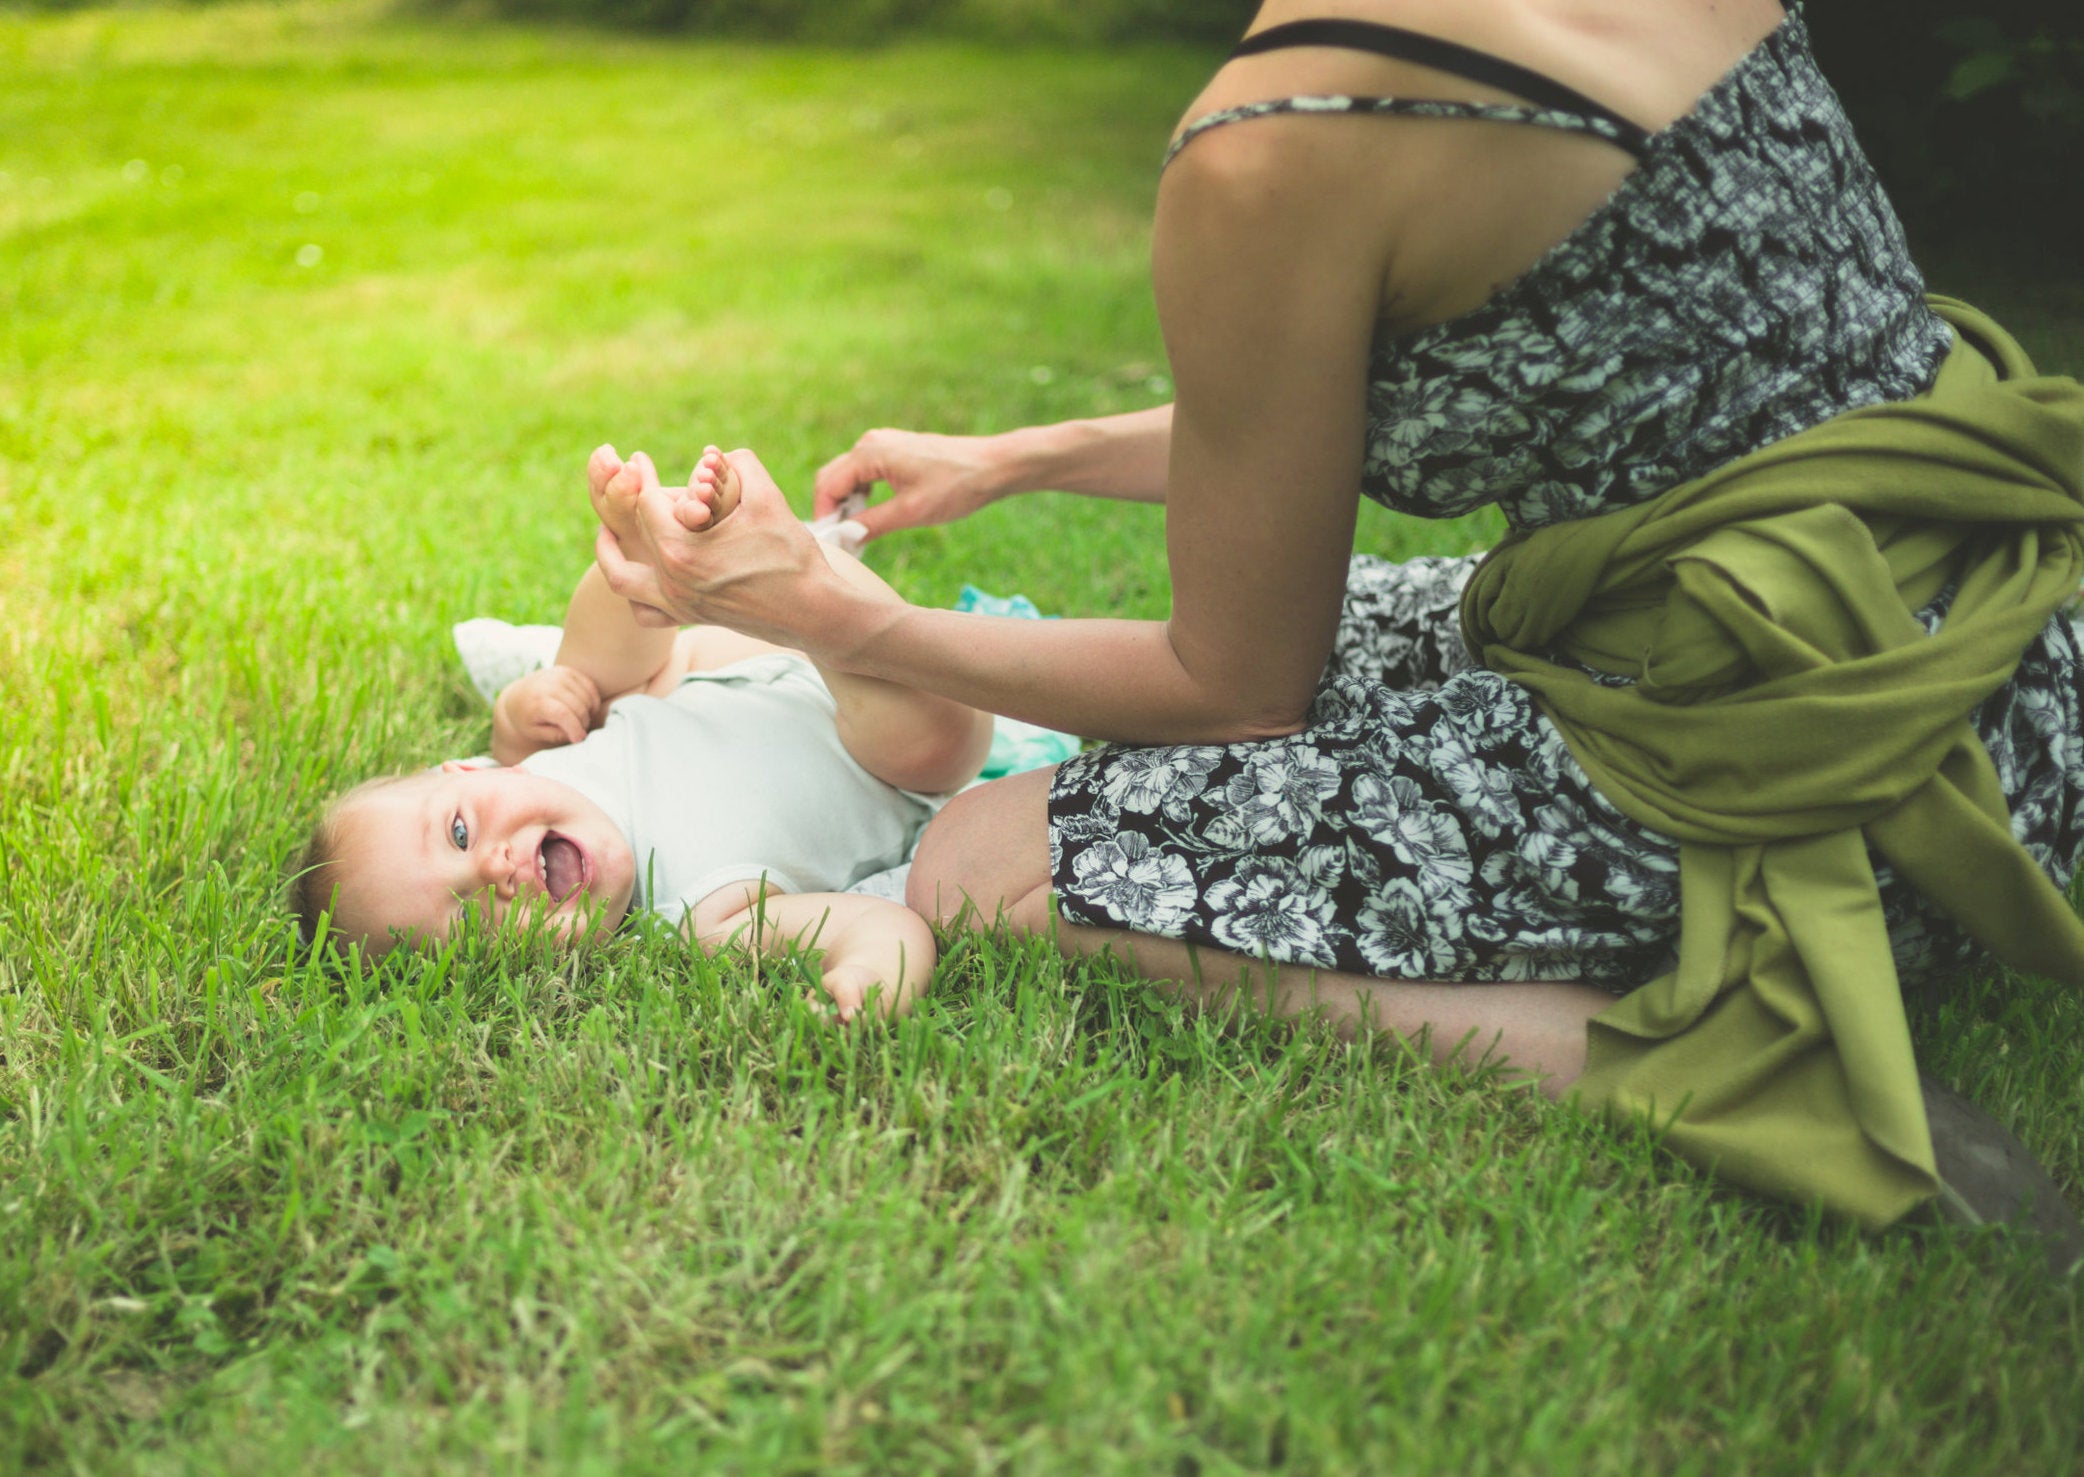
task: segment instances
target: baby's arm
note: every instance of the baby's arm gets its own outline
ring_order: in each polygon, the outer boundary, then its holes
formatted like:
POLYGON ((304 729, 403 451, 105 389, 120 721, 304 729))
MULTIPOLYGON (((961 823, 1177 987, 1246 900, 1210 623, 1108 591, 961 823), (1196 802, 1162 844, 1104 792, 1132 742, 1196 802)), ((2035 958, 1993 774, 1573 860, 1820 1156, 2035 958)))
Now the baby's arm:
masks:
POLYGON ((569 602, 562 640, 553 666, 525 675, 502 690, 494 704, 492 755, 501 765, 512 765, 540 750, 578 742, 604 719, 606 704, 624 693, 644 688, 673 658, 677 633, 671 628, 654 630, 637 625, 626 602, 609 593, 597 569, 589 566, 569 602))
MULTIPOLYGON (((506 687, 495 701, 492 752, 498 762, 509 766, 542 749, 578 742, 604 719, 606 704, 625 694, 645 689, 674 658, 677 633, 672 627, 652 628, 638 624, 628 603, 609 592, 597 567, 588 564, 568 603, 561 642, 551 668, 529 674, 506 687)), ((588 480, 604 493, 634 497, 638 479, 602 448, 589 460, 588 480)))
POLYGON ((511 766, 541 750, 580 742, 600 717, 603 706, 600 690, 582 673, 569 667, 553 666, 526 674, 502 689, 494 703, 491 754, 502 766, 511 766))
POLYGON ((937 944, 924 917, 889 899, 857 894, 782 894, 748 881, 714 892, 689 913, 686 926, 697 945, 710 952, 728 948, 759 955, 778 953, 791 946, 822 955, 821 982, 842 1023, 853 1020, 874 999, 875 1007, 885 1018, 903 1015, 926 988, 937 959, 937 944))

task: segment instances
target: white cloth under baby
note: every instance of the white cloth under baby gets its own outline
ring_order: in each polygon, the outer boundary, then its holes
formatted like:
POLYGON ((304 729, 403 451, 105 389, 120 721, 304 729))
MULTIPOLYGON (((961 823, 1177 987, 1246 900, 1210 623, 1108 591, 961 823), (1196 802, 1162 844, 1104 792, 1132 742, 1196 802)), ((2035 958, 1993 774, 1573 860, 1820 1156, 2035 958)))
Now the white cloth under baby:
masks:
POLYGON ((522 762, 529 771, 569 785, 598 804, 629 841, 637 862, 638 888, 631 911, 652 910, 677 922, 686 909, 726 884, 762 878, 789 893, 838 892, 904 863, 941 799, 897 790, 868 773, 844 750, 835 725, 836 702, 808 660, 779 652, 687 676, 668 697, 629 696, 612 704, 605 725, 578 744, 541 751, 522 762))
POLYGON ((553 664, 563 634, 560 625, 514 625, 499 619, 481 617, 464 621, 452 627, 452 639, 470 681, 487 703, 493 702, 501 690, 520 677, 553 664))
POLYGON ((854 518, 867 504, 866 492, 857 490, 843 499, 833 512, 814 520, 806 520, 806 526, 815 538, 850 555, 858 556, 867 539, 867 529, 854 518))

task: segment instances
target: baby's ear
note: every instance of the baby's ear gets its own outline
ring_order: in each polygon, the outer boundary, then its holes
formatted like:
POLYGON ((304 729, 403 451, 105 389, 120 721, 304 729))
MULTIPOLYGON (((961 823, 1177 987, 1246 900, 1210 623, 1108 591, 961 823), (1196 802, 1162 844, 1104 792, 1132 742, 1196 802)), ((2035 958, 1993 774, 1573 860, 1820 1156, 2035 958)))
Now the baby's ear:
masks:
POLYGON ((487 755, 473 758, 445 760, 430 771, 445 774, 474 773, 494 771, 504 768, 487 755))

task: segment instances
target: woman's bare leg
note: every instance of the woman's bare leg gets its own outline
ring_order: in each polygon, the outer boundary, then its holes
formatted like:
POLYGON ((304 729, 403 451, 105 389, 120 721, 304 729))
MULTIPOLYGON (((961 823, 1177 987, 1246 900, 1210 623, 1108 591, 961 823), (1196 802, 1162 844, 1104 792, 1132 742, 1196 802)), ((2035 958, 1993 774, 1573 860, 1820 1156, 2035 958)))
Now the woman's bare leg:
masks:
POLYGON ((1315 1015, 1349 1039, 1372 1030, 1387 1030, 1413 1042, 1423 1041, 1435 1061, 1498 1061, 1538 1078, 1545 1093, 1558 1097, 1580 1077, 1585 1065, 1586 1022, 1615 1003, 1611 995, 1578 983, 1455 984, 1395 981, 1300 966, 1266 964, 1237 954, 1114 929, 1064 924, 1050 913, 1046 804, 1053 768, 999 780, 957 796, 935 820, 922 841, 911 872, 907 900, 914 909, 946 924, 972 907, 979 921, 1051 936, 1066 954, 1112 953, 1174 995, 1218 1011, 1246 1004, 1287 1020, 1315 1015))

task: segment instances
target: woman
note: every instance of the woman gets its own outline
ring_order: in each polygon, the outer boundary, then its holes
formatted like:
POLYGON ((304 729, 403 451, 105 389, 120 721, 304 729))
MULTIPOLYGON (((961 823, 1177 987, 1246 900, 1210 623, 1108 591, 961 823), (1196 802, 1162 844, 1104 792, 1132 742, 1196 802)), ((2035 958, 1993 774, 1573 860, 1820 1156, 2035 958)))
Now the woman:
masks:
POLYGON ((2038 381, 1994 324, 1929 308, 1897 223, 1809 55, 1802 20, 1769 0, 1270 0, 1173 139, 1157 201, 1153 272, 1177 401, 1151 412, 970 440, 875 431, 819 474, 818 512, 879 481, 895 494, 862 516, 873 532, 944 520, 1031 487, 1165 502, 1173 605, 1168 621, 995 622, 864 598, 823 577, 775 489, 746 452, 744 507, 714 528, 701 498, 649 487, 636 515, 606 509, 598 559, 613 588, 639 604, 807 647, 821 660, 1111 742, 1071 763, 976 790, 946 810, 918 854, 910 900, 947 919, 969 904, 1020 929, 1052 929, 1068 950, 1109 948, 1202 999, 1250 989, 1276 1009, 1426 1036, 1440 1057, 1468 1044, 1610 1107, 1680 1114, 1671 1142, 1744 1182, 1886 1223, 1940 1188, 1895 981, 1952 969, 1977 949, 2046 934, 2033 964, 2084 981, 2084 935, 2056 892, 2084 845, 2077 650, 2050 594, 2079 575, 2080 403, 2038 381), (1456 615, 1473 561, 1349 562, 1357 491, 1422 517, 1499 503, 1515 533, 1456 615), (1948 868, 1953 825, 2006 893, 1948 868), (1962 473, 1986 420, 2007 426, 1990 463, 1962 473), (1784 789, 1769 766, 1783 742, 1800 783, 1784 789), (1729 530, 1730 509, 1778 522, 1729 530))

